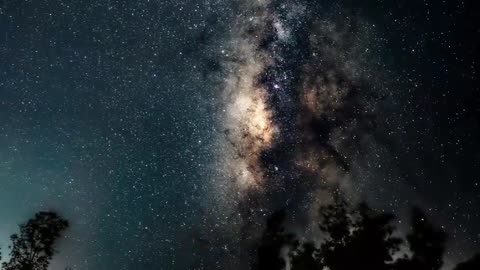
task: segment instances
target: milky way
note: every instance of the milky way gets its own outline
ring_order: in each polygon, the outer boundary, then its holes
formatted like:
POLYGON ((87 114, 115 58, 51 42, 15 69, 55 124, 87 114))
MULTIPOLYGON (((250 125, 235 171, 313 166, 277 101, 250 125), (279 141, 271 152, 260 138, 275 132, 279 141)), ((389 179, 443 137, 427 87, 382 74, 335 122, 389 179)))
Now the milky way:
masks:
POLYGON ((241 245, 250 246, 249 241, 255 241, 267 215, 282 208, 287 208, 296 218, 295 223, 308 223, 317 205, 327 200, 331 191, 339 191, 352 199, 356 198, 349 169, 357 151, 362 148, 362 141, 373 127, 375 119, 375 104, 383 92, 374 88, 381 85, 380 75, 374 76, 375 71, 368 62, 366 45, 373 28, 354 16, 334 14, 340 10, 327 11, 315 4, 302 1, 254 1, 246 3, 241 7, 244 11, 238 18, 227 40, 228 48, 222 51, 223 80, 219 96, 221 109, 217 117, 221 132, 216 149, 219 175, 214 181, 214 190, 226 218, 223 222, 231 229, 238 230, 238 237, 244 241, 241 245))

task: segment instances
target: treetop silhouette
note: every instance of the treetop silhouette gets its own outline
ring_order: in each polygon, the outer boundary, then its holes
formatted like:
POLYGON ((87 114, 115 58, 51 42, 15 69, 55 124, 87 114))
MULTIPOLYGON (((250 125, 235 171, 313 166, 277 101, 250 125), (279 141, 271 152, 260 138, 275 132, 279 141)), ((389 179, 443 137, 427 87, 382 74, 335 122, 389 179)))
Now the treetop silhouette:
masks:
MULTIPOLYGON (((320 207, 319 214, 318 228, 325 238, 321 241, 300 243, 293 234, 287 232, 283 226, 286 215, 285 209, 276 213, 268 220, 257 254, 258 269, 278 270, 284 269, 288 261, 291 270, 347 270, 358 269, 381 270, 438 270, 442 267, 447 235, 444 231, 436 227, 428 221, 426 215, 418 208, 413 208, 411 212, 411 230, 403 239, 395 235, 396 229, 392 224, 395 218, 393 214, 376 211, 364 203, 353 207, 339 196, 335 196, 332 204, 320 207), (407 255, 398 258, 400 249, 405 246, 408 250, 407 255), (280 250, 289 249, 288 258, 280 255, 280 250)), ((453 270, 479 270, 480 254, 470 260, 460 264, 453 270)))
POLYGON ((69 227, 68 221, 62 218, 56 212, 39 212, 25 224, 20 225, 20 234, 14 234, 10 237, 12 244, 10 254, 10 260, 2 265, 2 270, 46 270, 48 267, 53 256, 56 252, 55 243, 61 235, 62 232, 69 227))

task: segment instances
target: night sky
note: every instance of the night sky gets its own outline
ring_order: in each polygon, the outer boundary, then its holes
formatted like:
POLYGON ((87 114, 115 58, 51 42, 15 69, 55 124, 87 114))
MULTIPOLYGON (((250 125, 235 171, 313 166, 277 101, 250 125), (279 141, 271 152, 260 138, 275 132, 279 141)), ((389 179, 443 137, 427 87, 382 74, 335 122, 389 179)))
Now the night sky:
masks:
POLYGON ((0 246, 5 256, 9 235, 38 210, 53 209, 72 222, 65 238, 61 241, 51 269, 59 270, 68 265, 77 270, 149 269, 247 269, 241 250, 260 231, 268 215, 283 207, 307 225, 312 209, 322 202, 327 192, 333 185, 354 201, 366 200, 376 209, 397 214, 399 230, 404 230, 409 206, 420 206, 434 223, 449 233, 448 251, 445 256, 446 268, 471 256, 480 246, 480 84, 477 72, 480 61, 480 10, 477 1, 405 0, 344 1, 326 0, 207 0, 203 1, 145 0, 132 1, 4 0, 0 2, 0 246))

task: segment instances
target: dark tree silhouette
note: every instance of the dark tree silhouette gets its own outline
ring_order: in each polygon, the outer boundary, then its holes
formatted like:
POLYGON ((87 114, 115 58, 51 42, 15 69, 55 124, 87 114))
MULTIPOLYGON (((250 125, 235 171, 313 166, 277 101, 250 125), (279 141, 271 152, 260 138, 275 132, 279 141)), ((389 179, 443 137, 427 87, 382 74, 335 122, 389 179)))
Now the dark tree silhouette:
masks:
POLYGON ((267 221, 266 228, 264 231, 257 253, 257 260, 255 269, 260 270, 271 270, 284 269, 286 262, 281 256, 281 251, 284 246, 293 244, 294 240, 294 235, 286 233, 284 227, 283 227, 286 215, 286 211, 284 209, 273 214, 267 221))
POLYGON ((319 270, 327 267, 332 270, 336 270, 357 269, 360 265, 362 269, 371 269, 376 270, 391 269, 392 254, 397 250, 402 240, 392 236, 394 229, 389 223, 394 219, 393 215, 379 213, 369 208, 366 204, 362 204, 356 209, 349 210, 348 205, 344 200, 337 196, 334 203, 320 208, 320 215, 321 219, 319 225, 320 230, 325 234, 326 240, 321 244, 319 249, 316 249, 312 243, 306 243, 299 250, 292 253, 292 269, 297 270, 307 270, 305 269, 319 270))
MULTIPOLYGON (((283 248, 289 249, 290 264, 292 270, 321 270, 325 269, 336 270, 368 269, 373 270, 438 270, 442 267, 447 235, 444 231, 434 227, 427 219, 425 214, 418 208, 413 208, 411 214, 411 232, 407 234, 406 239, 410 254, 394 261, 394 254, 398 252, 404 241, 400 238, 394 236, 395 228, 392 224, 395 215, 375 211, 363 203, 353 208, 340 196, 335 196, 334 203, 320 208, 319 230, 323 232, 325 238, 317 247, 313 242, 299 243, 295 236, 286 232, 283 226, 286 212, 282 211, 276 213, 269 219, 259 246, 256 270, 277 270, 284 269, 286 262, 280 255, 283 248)), ((480 270, 480 253, 471 259, 458 265, 454 270, 480 270)))
POLYGON ((9 262, 4 262, 2 268, 5 270, 45 270, 47 269, 52 258, 56 251, 54 244, 61 234, 69 225, 68 221, 62 218, 53 212, 38 212, 33 219, 31 219, 25 224, 20 225, 20 234, 12 234, 11 239, 12 243, 9 262))
POLYGON ((473 257, 467 261, 465 262, 460 263, 453 269, 456 270, 476 270, 480 269, 480 252, 473 257))
POLYGON ((290 253, 291 257, 291 265, 293 270, 320 270, 326 268, 333 270, 339 270, 364 269, 377 270, 392 269, 392 254, 399 250, 399 246, 403 241, 399 238, 392 236, 395 228, 390 224, 394 217, 393 215, 376 212, 370 208, 365 204, 361 204, 356 208, 350 209, 346 201, 339 196, 335 196, 334 203, 320 208, 320 216, 319 229, 322 231, 326 238, 317 249, 313 243, 307 242, 290 253))
POLYGON ((322 270, 322 269, 319 257, 319 251, 312 242, 307 242, 300 247, 302 248, 296 248, 290 253, 292 269, 296 270, 322 270))
POLYGON ((390 214, 379 213, 369 208, 366 204, 362 204, 357 208, 350 212, 347 209, 347 205, 344 201, 340 201, 333 206, 334 212, 328 210, 321 213, 324 217, 323 222, 319 225, 321 230, 329 237, 320 247, 321 266, 325 266, 332 270, 341 270, 354 269, 360 266, 364 269, 377 270, 391 269, 392 254, 397 251, 403 240, 392 236, 395 228, 389 224, 395 217, 390 214))
POLYGON ((412 231, 407 236, 409 247, 412 254, 411 258, 403 258, 398 260, 396 264, 396 269, 401 270, 439 270, 443 264, 443 255, 445 250, 445 246, 447 238, 447 234, 442 230, 435 228, 427 219, 424 213, 418 208, 412 208, 411 221, 412 231))
POLYGON ((392 235, 395 229, 391 224, 395 217, 391 214, 380 213, 371 209, 365 204, 361 204, 354 214, 359 216, 358 220, 354 224, 351 236, 347 241, 345 246, 341 250, 345 257, 338 256, 334 256, 334 260, 330 264, 336 263, 336 266, 331 265, 329 269, 336 270, 351 269, 355 266, 361 265, 364 269, 376 270, 391 269, 391 263, 393 260, 392 254, 398 251, 402 240, 392 235))
POLYGON ((340 247, 345 245, 350 235, 350 229, 353 225, 353 220, 348 216, 347 209, 347 203, 338 196, 334 196, 334 203, 321 207, 319 211, 321 219, 319 225, 320 230, 327 235, 327 241, 322 245, 320 249, 315 248, 314 243, 306 243, 301 247, 291 253, 291 260, 293 270, 322 269, 326 266, 328 260, 332 260, 334 254, 340 250, 340 247), (330 255, 329 259, 325 258, 330 255))

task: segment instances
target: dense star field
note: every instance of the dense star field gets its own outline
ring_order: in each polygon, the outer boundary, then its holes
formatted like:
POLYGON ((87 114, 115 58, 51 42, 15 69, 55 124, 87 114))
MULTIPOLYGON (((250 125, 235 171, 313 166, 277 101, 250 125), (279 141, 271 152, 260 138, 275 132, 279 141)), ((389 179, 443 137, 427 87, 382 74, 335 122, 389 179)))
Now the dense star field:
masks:
POLYGON ((70 225, 61 238, 49 269, 102 270, 125 269, 256 269, 256 249, 270 217, 281 210, 285 212, 284 229, 307 242, 323 239, 316 225, 321 207, 329 204, 336 195, 353 205, 365 202, 380 213, 394 213, 396 233, 404 237, 410 229, 409 216, 411 207, 419 207, 433 225, 448 234, 442 269, 450 269, 480 251, 480 87, 478 75, 480 50, 480 5, 473 0, 436 1, 270 0, 213 0, 197 1, 147 0, 131 1, 5 0, 0 3, 0 249, 4 261, 8 260, 10 235, 18 231, 18 226, 40 211, 52 210, 68 220, 70 225))

